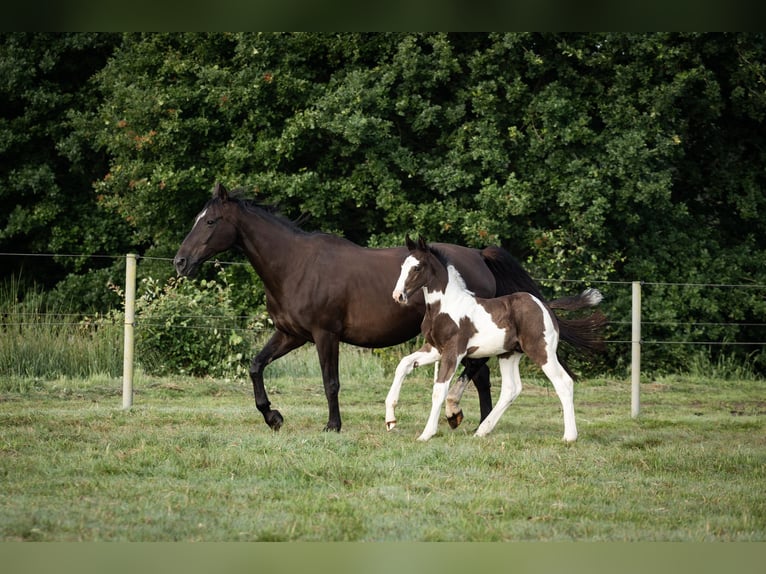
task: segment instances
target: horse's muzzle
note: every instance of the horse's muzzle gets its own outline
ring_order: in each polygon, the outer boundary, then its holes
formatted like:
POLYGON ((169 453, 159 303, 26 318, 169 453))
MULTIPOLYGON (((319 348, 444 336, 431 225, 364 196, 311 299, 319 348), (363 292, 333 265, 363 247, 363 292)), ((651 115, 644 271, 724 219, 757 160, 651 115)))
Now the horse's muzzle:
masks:
POLYGON ((199 266, 199 265, 190 262, 187 258, 178 256, 174 258, 173 263, 178 276, 193 276, 196 272, 199 266))

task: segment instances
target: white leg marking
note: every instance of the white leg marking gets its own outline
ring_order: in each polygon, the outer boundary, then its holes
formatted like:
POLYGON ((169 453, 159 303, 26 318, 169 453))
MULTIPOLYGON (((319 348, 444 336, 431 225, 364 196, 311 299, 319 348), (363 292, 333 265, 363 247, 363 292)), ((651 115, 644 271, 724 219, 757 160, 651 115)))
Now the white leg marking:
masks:
POLYGON ((574 384, 572 379, 566 372, 559 362, 555 354, 549 354, 550 359, 542 368, 545 373, 551 381, 561 402, 563 412, 564 424, 564 431, 563 440, 570 443, 576 441, 578 435, 576 424, 573 397, 574 384))
POLYGON ((440 372, 439 375, 443 380, 434 382, 432 394, 432 406, 430 414, 424 430, 418 438, 419 441, 426 441, 436 434, 438 428, 439 416, 439 412, 446 398, 450 383, 455 373, 456 369, 464 355, 460 355, 454 359, 454 366, 450 367, 448 372, 440 372))
POLYGON ((545 329, 544 334, 545 335, 547 360, 546 364, 542 365, 542 369, 546 375, 550 379, 559 398, 562 406, 564 422, 564 431, 563 440, 567 442, 574 442, 578 436, 576 425, 573 398, 574 382, 560 363, 557 356, 557 348, 559 340, 559 335, 555 328, 549 311, 536 298, 535 301, 543 311, 545 329))
POLYGON ((497 402, 493 409, 480 425, 476 431, 475 436, 485 436, 492 431, 505 411, 518 396, 522 389, 522 385, 519 370, 519 364, 523 354, 519 353, 515 353, 509 357, 499 359, 499 364, 501 375, 501 392, 497 402))
POLYGON ((419 441, 426 441, 436 434, 438 428, 439 412, 448 392, 449 381, 434 383, 432 394, 432 408, 426 425, 422 433, 418 438, 419 441))
POLYGON ((394 379, 385 402, 386 408, 386 426, 389 431, 396 426, 395 408, 398 403, 401 388, 405 378, 417 366, 426 365, 438 361, 440 355, 435 348, 430 347, 430 351, 424 351, 423 348, 403 358, 397 366, 394 379))

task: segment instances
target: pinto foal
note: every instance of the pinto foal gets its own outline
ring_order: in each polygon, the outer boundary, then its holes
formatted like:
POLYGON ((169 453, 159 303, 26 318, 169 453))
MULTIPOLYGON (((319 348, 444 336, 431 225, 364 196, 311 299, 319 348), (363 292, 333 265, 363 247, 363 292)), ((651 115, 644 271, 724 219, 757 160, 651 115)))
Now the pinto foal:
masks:
MULTIPOLYGON (((501 393, 496 405, 476 430, 476 436, 485 436, 493 429, 502 415, 522 390, 519 369, 520 360, 524 353, 539 366, 552 383, 561 402, 564 420, 564 441, 573 442, 577 437, 573 398, 573 379, 557 358, 559 333, 557 317, 539 299, 524 291, 491 299, 478 298, 467 288, 459 272, 421 238, 417 245, 407 236, 407 246, 410 253, 404 261, 392 297, 401 304, 422 287, 427 305, 421 329, 426 342, 419 350, 403 358, 397 367, 393 383, 386 399, 386 424, 389 431, 397 424, 394 412, 404 379, 415 367, 440 361, 434 381, 431 412, 426 425, 418 440, 425 441, 436 435, 441 405, 447 400, 446 413, 449 421, 461 415, 458 404, 466 384, 460 379, 448 395, 449 384, 462 358, 498 357, 502 382, 501 393)), ((594 306, 602 300, 601 292, 589 288, 579 296, 581 307, 594 306)), ((603 325, 603 315, 594 314, 594 332, 603 325)))

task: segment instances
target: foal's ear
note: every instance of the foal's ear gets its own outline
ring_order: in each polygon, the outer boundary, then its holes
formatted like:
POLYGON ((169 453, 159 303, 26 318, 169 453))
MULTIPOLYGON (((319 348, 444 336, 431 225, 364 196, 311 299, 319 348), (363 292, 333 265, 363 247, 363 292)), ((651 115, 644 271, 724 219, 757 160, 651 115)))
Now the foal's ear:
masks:
POLYGON ((427 251, 428 247, 425 240, 422 236, 419 236, 418 241, 418 247, 420 250, 427 251))
POLYGON ((213 192, 213 198, 217 197, 220 201, 224 202, 229 199, 229 192, 222 183, 218 182, 215 185, 213 192))
POLYGON ((408 233, 405 238, 406 243, 406 247, 407 247, 409 251, 413 251, 416 249, 416 245, 412 239, 410 237, 408 233))

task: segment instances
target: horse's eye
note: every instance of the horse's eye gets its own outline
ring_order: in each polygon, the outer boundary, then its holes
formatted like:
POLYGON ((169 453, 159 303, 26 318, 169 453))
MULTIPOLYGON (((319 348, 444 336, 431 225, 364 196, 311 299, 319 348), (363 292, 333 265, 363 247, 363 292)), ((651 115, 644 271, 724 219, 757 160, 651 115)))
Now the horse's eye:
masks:
POLYGON ((215 219, 208 219, 206 222, 208 226, 211 226, 215 224, 217 220, 215 219))

